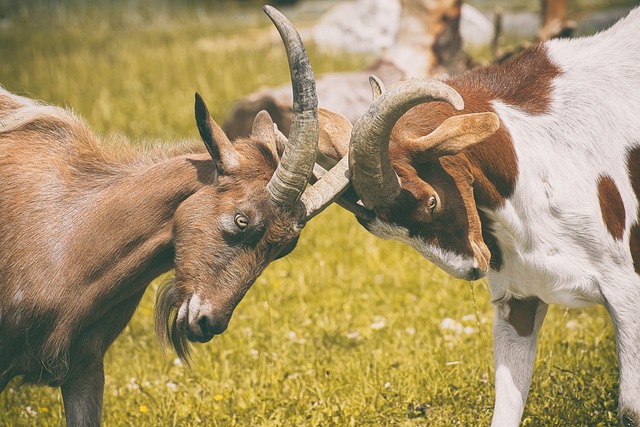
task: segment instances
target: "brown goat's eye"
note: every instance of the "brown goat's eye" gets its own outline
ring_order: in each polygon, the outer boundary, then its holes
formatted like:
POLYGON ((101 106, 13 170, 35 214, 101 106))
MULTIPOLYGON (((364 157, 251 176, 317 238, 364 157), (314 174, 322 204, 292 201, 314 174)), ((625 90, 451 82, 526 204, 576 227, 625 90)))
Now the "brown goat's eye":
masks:
POLYGON ((243 230, 247 227, 249 222, 247 218, 243 215, 241 214, 236 214, 234 220, 235 223, 239 229, 243 230))
POLYGON ((428 199, 427 204, 427 208, 432 214, 435 209, 437 205, 437 199, 435 195, 433 195, 428 199))

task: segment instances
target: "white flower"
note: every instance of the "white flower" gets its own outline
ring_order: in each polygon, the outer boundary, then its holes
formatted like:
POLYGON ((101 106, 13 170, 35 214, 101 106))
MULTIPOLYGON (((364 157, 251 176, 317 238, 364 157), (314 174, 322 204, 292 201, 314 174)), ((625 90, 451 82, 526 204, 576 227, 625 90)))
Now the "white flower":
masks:
POLYGON ((167 382, 166 386, 167 386, 168 389, 175 392, 176 390, 177 392, 177 385, 175 383, 171 382, 167 382))
POLYGON ((487 372, 484 372, 482 376, 480 381, 482 382, 480 383, 487 383, 489 379, 489 376, 487 372))
POLYGON ((464 322, 469 322, 477 320, 475 314, 468 314, 464 316, 460 319, 464 322))
POLYGON ((407 330, 406 331, 408 335, 414 335, 416 331, 415 330, 414 328, 410 327, 405 329, 407 330))
POLYGON ((373 330, 379 330, 385 327, 386 325, 386 321, 383 317, 379 316, 374 316, 374 322, 369 327, 373 330))
POLYGON ((134 377, 131 377, 129 381, 126 385, 126 388, 130 391, 136 391, 140 390, 140 385, 139 385, 134 377))
POLYGON ((440 324, 440 329, 442 330, 451 331, 457 334, 461 334, 463 332, 463 328, 462 324, 451 318, 446 317, 442 320, 440 324))
POLYGON ((346 337, 352 340, 356 340, 360 339, 360 335, 358 331, 355 331, 347 333, 346 337))

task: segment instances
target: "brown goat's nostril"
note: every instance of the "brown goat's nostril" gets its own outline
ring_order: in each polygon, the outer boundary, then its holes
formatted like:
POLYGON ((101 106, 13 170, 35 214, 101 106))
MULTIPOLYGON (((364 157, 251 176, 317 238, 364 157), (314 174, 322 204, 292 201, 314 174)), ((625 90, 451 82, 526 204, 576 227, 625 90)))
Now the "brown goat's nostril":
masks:
POLYGON ((213 336, 218 335, 222 333, 226 330, 228 322, 226 320, 217 318, 209 314, 204 314, 200 316, 197 322, 200 330, 200 338, 203 342, 210 340, 213 336))
POLYGON ((209 335, 210 325, 210 318, 206 315, 202 315, 197 322, 200 328, 201 333, 204 337, 205 336, 209 335))

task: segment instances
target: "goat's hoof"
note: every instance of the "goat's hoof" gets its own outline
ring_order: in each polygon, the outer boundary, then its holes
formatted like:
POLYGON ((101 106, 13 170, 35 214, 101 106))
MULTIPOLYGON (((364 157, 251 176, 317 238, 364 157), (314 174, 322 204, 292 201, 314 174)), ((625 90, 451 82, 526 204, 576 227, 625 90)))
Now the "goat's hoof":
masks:
POLYGON ((622 423, 624 427, 640 427, 638 423, 640 419, 637 415, 630 414, 628 410, 624 410, 623 409, 621 419, 622 417, 622 423))

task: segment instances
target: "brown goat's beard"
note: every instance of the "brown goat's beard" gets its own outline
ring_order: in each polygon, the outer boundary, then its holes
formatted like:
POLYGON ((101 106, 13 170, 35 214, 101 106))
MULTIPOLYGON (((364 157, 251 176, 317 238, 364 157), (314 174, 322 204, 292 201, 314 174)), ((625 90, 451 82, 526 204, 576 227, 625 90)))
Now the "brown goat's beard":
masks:
POLYGON ((183 293, 176 284, 175 279, 171 278, 161 284, 158 289, 156 298, 155 321, 155 328, 158 339, 164 348, 170 343, 182 362, 189 366, 190 355, 189 354, 190 348, 186 335, 177 328, 177 317, 179 306, 183 299, 183 293))

